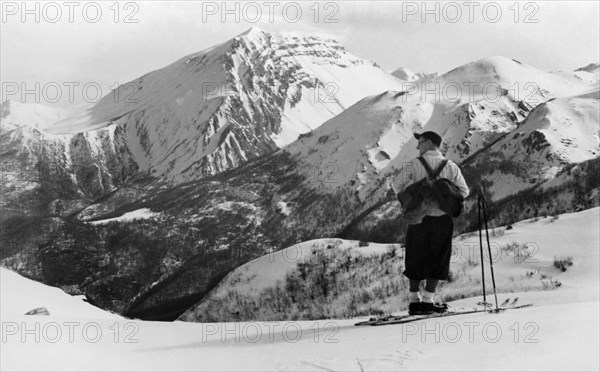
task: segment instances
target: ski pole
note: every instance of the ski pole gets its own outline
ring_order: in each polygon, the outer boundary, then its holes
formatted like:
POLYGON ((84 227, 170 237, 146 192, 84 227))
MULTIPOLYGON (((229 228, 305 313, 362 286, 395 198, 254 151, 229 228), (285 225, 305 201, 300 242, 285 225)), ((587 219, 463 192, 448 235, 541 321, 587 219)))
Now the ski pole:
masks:
POLYGON ((485 201, 482 195, 482 204, 483 216, 486 234, 486 238, 488 249, 490 264, 490 270, 492 278, 493 290, 494 295, 495 299, 496 311, 497 313, 499 311, 495 280, 494 272, 493 267, 493 261, 491 252, 491 248, 489 240, 489 236, 487 220, 486 207, 485 201))
POLYGON ((480 247, 481 263, 482 281, 483 299, 484 307, 487 308, 486 292, 485 285, 484 265, 485 263, 483 249, 482 234, 481 211, 481 194, 478 193, 477 200, 478 217, 479 237, 480 247))

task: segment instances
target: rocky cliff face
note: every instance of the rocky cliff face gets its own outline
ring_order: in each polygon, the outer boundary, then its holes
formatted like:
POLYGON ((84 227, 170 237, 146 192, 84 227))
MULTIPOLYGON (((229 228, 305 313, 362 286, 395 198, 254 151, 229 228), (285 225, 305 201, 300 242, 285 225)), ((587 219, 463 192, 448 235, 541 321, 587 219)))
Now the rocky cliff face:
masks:
POLYGON ((400 87, 399 82, 372 62, 351 55, 338 42, 314 37, 272 34, 253 28, 229 41, 204 51, 187 56, 164 68, 150 73, 119 87, 116 94, 120 99, 115 101, 114 94, 107 96, 92 109, 90 114, 94 121, 102 122, 115 121, 122 129, 134 158, 141 170, 174 183, 178 183, 213 175, 275 150, 292 142, 301 134, 312 130, 367 95, 400 87))
POLYGON ((20 104, 10 100, 2 104, 2 130, 0 137, 2 148, 0 159, 2 166, 2 195, 1 206, 6 210, 18 210, 37 215, 53 215, 64 216, 75 211, 91 201, 113 191, 137 172, 138 167, 131 157, 122 130, 115 125, 111 125, 104 128, 78 133, 57 134, 49 133, 46 126, 61 116, 62 112, 34 104, 20 104), (40 122, 29 120, 32 115, 40 122))

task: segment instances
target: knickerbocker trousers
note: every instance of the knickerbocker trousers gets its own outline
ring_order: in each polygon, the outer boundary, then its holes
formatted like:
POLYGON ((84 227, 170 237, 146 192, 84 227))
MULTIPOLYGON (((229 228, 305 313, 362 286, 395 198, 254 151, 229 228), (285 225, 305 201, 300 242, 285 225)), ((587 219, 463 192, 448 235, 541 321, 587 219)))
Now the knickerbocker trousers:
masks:
POLYGON ((410 279, 421 280, 429 278, 443 280, 447 279, 449 271, 449 265, 452 252, 453 218, 447 214, 440 216, 425 216, 420 224, 413 225, 409 225, 406 236, 406 249, 405 268, 404 275, 410 279))

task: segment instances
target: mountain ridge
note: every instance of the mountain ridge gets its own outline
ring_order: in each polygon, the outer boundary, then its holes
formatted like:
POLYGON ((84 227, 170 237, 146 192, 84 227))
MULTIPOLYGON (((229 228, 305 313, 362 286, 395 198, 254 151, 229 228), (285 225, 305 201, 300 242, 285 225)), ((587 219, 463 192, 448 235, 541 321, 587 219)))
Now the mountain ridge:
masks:
MULTIPOLYGON (((3 216, 2 264, 76 293, 85 293, 91 302, 133 317, 168 320, 178 315, 209 292, 219 279, 244 262, 313 238, 354 235, 379 241, 401 241, 403 228, 397 203, 385 197, 388 184, 401 173, 403 164, 418 153, 412 133, 435 129, 443 136, 442 152, 460 164, 472 188, 484 183, 490 200, 500 202, 520 191, 543 192, 555 173, 561 179, 552 193, 564 196, 561 206, 539 203, 525 215, 586 207, 597 202, 586 188, 573 190, 581 173, 571 169, 579 167, 592 175, 599 143, 597 137, 581 141, 599 119, 593 115, 599 96, 590 81, 574 73, 547 73, 505 57, 490 57, 471 62, 430 80, 404 85, 370 61, 349 55, 338 42, 307 36, 283 35, 280 40, 258 29, 253 29, 220 45, 183 57, 169 66, 141 76, 133 86, 145 95, 141 101, 114 103, 114 96, 107 96, 96 108, 97 117, 110 119, 103 128, 94 123, 86 132, 48 133, 46 120, 63 114, 42 109, 17 115, 26 105, 11 113, 11 103, 2 106, 2 118, 10 130, 1 134, 2 162, 13 161, 17 167, 3 171, 2 208, 18 210, 3 216), (131 221, 102 221, 142 209, 154 217, 131 221), (478 88, 459 97, 447 88, 474 86, 478 88), (540 136, 547 129, 558 131, 556 135, 540 136), (44 168, 37 180, 28 175, 44 168), (542 176, 531 176, 540 169, 542 176)), ((473 198, 466 201, 465 214, 455 221, 458 232, 473 224, 473 198)), ((81 114, 73 122, 61 121, 64 130, 90 124, 81 114)), ((133 85, 123 85, 115 92, 124 100, 133 85)), ((586 187, 595 187, 593 176, 586 187)))

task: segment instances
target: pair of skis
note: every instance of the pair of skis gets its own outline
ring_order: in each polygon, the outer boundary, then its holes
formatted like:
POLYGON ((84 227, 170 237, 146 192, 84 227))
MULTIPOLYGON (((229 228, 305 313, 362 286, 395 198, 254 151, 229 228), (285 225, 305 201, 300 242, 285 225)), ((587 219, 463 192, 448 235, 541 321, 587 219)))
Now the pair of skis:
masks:
POLYGON ((421 315, 413 315, 407 314, 393 316, 395 315, 374 318, 370 318, 369 320, 356 323, 355 326, 361 326, 365 325, 374 326, 394 324, 400 324, 433 318, 437 318, 482 312, 496 313, 502 311, 510 309, 518 309, 533 306, 533 304, 528 304, 518 305, 518 298, 516 298, 511 302, 509 297, 497 308, 493 308, 491 304, 483 302, 479 302, 478 305, 484 305, 484 308, 456 308, 458 309, 449 308, 446 312, 421 315))

